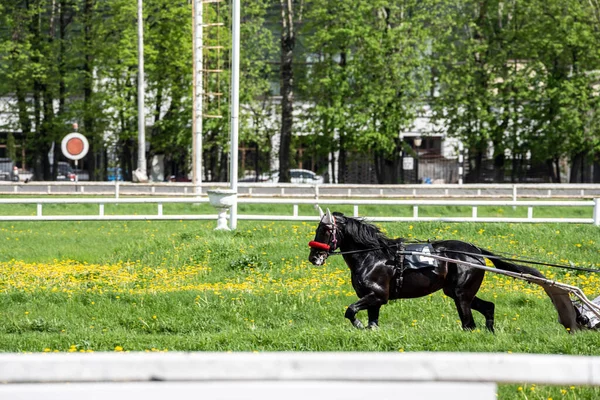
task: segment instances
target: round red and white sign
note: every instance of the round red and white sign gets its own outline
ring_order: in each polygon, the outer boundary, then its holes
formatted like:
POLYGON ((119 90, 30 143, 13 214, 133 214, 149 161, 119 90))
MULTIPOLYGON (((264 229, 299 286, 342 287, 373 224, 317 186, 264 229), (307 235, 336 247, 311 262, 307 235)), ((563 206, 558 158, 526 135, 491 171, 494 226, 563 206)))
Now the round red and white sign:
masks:
POLYGON ((83 158, 88 153, 89 147, 89 143, 86 137, 79 133, 74 132, 67 135, 63 138, 61 145, 63 155, 69 159, 74 160, 79 160, 83 158))

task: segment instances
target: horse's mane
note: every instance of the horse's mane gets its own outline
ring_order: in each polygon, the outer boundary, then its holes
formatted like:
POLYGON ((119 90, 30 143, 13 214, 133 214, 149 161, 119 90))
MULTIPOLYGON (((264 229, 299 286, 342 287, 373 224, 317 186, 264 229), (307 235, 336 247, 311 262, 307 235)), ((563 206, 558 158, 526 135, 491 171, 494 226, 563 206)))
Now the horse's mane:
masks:
POLYGON ((345 227, 343 235, 347 238, 351 237, 352 240, 361 247, 370 248, 379 248, 386 253, 393 253, 396 247, 396 244, 403 239, 391 239, 384 235, 378 227, 362 219, 356 218, 345 217, 345 227))

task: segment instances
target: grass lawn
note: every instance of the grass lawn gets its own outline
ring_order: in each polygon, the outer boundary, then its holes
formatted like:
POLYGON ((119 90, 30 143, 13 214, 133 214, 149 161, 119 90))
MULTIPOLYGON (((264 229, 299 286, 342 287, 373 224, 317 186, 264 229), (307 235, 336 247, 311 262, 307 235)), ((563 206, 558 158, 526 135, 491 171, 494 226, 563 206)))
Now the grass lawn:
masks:
MULTIPOLYGON (((383 307, 378 331, 357 331, 343 317, 346 306, 356 300, 345 264, 340 257, 331 257, 323 268, 308 264, 308 241, 313 238, 316 223, 239 221, 237 232, 215 232, 215 221, 155 221, 105 222, 0 222, 0 351, 20 352, 129 351, 401 351, 461 351, 600 355, 599 332, 565 333, 548 298, 535 286, 488 273, 479 296, 496 302, 496 335, 481 330, 462 332, 453 302, 440 292, 420 299, 396 301, 383 307)), ((385 223, 378 224, 389 237, 456 239, 468 241, 491 250, 555 263, 596 266, 599 259, 598 228, 590 225, 550 224, 385 223)), ((525 384, 500 386, 500 398, 546 399, 551 398, 599 398, 600 392, 596 388, 540 387, 525 384)), ((550 277, 582 287, 590 299, 600 294, 600 276, 543 269, 550 277)), ((483 316, 475 314, 477 324, 483 326, 483 316)))

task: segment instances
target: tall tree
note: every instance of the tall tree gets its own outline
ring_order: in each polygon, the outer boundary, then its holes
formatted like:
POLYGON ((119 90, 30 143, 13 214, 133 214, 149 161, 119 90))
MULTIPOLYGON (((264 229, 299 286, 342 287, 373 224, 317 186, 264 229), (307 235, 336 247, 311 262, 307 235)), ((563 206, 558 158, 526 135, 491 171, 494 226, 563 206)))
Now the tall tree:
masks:
POLYGON ((279 182, 289 182, 290 178, 289 169, 290 165, 291 143, 293 131, 294 87, 294 50, 296 43, 298 25, 302 22, 303 6, 303 0, 280 0, 281 16, 281 56, 280 67, 281 89, 281 125, 279 157, 279 182))

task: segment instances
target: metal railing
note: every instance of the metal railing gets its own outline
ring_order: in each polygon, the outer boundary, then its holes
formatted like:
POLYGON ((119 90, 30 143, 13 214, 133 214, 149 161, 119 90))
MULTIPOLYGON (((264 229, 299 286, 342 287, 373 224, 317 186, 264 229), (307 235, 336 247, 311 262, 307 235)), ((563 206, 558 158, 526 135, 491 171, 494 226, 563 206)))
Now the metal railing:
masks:
MULTIPOLYGON (((238 204, 280 204, 293 206, 289 215, 246 214, 238 211, 237 218, 241 220, 277 220, 300 221, 319 221, 318 211, 311 215, 299 215, 299 205, 309 205, 322 207, 348 205, 353 206, 353 216, 363 216, 373 221, 386 222, 411 221, 484 222, 575 223, 600 225, 600 199, 573 201, 549 201, 475 200, 377 200, 355 199, 316 199, 248 198, 238 198, 238 204), (589 218, 547 218, 534 216, 534 207, 581 207, 590 209, 589 218), (448 206, 471 207, 471 217, 455 217, 451 216, 429 217, 420 215, 420 206, 448 206), (389 216, 371 216, 360 213, 360 206, 403 206, 412 207, 412 216, 407 217, 389 216), (478 215, 479 207, 527 207, 527 217, 482 217, 478 215)), ((121 198, 62 198, 48 197, 46 198, 1 198, 0 204, 36 204, 36 211, 34 215, 0 215, 0 221, 12 221, 89 220, 203 220, 216 219, 218 215, 193 213, 185 214, 164 214, 164 204, 200 204, 209 202, 207 197, 165 198, 152 197, 144 198, 135 197, 121 198), (97 215, 44 215, 43 206, 48 204, 98 204, 98 211, 97 215), (157 208, 156 214, 139 215, 109 214, 105 212, 105 204, 156 204, 157 208)))

